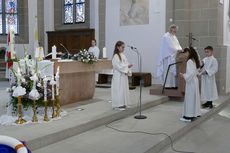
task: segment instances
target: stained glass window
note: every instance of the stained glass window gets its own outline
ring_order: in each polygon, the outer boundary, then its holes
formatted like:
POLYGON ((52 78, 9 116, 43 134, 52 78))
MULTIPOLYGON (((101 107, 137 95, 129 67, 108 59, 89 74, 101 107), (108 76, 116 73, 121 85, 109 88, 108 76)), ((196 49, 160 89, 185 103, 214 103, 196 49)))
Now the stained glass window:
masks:
POLYGON ((3 34, 3 24, 2 21, 3 23, 2 19, 3 21, 2 14, 2 0, 0 0, 0 34, 3 34))
POLYGON ((81 22, 85 22, 85 0, 76 0, 76 21, 77 23, 81 22))
POLYGON ((85 0, 64 0, 64 23, 67 24, 80 23, 85 22, 85 0))
POLYGON ((6 33, 8 33, 8 31, 9 27, 13 27, 14 29, 14 33, 17 34, 18 34, 18 22, 17 7, 17 0, 5 0, 5 8, 6 16, 5 14, 6 28, 6 33))
POLYGON ((64 23, 73 23, 73 0, 65 0, 65 7, 64 5, 65 16, 64 23))
POLYGON ((14 29, 15 34, 17 34, 19 33, 18 28, 19 23, 18 20, 18 12, 17 7, 18 3, 17 2, 19 1, 15 0, 0 0, 0 34, 8 34, 8 29, 11 27, 15 28, 14 29), (4 11, 3 13, 3 8, 2 8, 4 5, 4 11), (3 19, 4 17, 4 21, 3 19))

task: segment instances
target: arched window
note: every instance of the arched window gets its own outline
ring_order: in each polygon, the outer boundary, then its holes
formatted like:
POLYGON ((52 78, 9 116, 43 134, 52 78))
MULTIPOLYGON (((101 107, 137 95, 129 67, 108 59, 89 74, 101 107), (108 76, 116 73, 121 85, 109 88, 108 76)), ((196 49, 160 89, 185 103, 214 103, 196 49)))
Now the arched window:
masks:
POLYGON ((64 23, 67 24, 80 23, 84 23, 85 21, 85 0, 64 0, 64 23))
POLYGON ((8 34, 8 29, 11 27, 15 28, 14 29, 15 34, 18 34, 19 32, 19 27, 18 9, 18 0, 0 0, 0 34, 8 34))

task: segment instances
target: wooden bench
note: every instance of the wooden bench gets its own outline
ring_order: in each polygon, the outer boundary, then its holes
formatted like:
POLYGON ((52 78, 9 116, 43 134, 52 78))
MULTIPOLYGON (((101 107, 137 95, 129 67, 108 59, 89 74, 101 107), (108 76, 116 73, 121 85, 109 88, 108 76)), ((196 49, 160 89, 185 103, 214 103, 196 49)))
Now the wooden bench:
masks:
POLYGON ((146 73, 142 72, 144 73, 134 72, 132 74, 132 86, 139 86, 140 84, 140 80, 142 76, 144 83, 144 87, 147 87, 152 85, 152 77, 151 73, 146 73))

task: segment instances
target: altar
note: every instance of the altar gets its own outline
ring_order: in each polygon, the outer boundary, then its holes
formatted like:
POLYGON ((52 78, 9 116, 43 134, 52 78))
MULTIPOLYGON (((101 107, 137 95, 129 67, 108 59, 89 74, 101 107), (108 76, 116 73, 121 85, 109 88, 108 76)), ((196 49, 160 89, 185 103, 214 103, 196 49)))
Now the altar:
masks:
POLYGON ((93 64, 92 65, 74 61, 58 61, 54 63, 54 73, 56 73, 57 68, 59 65, 60 69, 60 99, 60 105, 64 105, 81 101, 86 100, 93 98, 95 90, 95 71, 108 70, 112 69, 112 61, 110 60, 100 60, 93 64))

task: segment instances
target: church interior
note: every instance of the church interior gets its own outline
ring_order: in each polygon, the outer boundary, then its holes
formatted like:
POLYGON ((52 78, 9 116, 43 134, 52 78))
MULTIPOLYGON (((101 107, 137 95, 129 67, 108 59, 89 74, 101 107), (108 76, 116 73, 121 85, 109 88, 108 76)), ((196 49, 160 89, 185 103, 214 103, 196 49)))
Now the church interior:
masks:
POLYGON ((230 4, 230 0, 0 0, 0 153, 135 153, 229 153, 230 131, 230 4))

